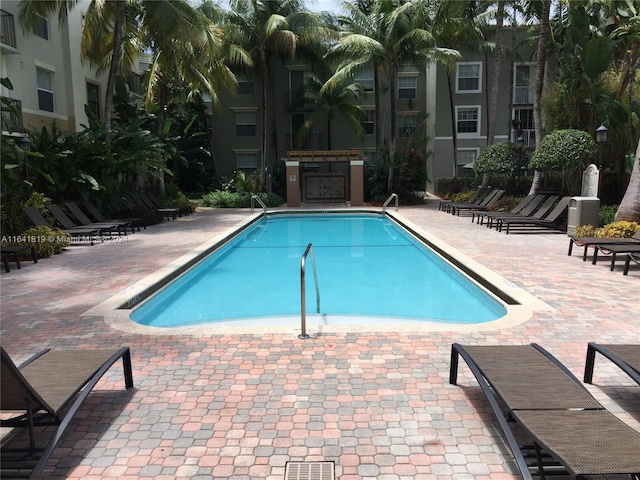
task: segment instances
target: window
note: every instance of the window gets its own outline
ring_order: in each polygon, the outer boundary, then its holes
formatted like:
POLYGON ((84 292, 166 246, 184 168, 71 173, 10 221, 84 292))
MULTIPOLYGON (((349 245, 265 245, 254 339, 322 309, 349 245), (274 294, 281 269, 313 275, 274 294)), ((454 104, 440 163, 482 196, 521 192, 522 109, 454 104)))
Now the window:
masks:
POLYGON ((37 36, 45 40, 49 40, 49 36, 48 19, 41 17, 38 22, 33 28, 32 33, 37 36))
POLYGON ((37 82, 37 90, 39 109, 45 111, 54 112, 53 72, 40 68, 36 68, 37 82))
POLYGON ((100 97, 99 90, 99 86, 93 83, 87 82, 87 105, 89 110, 99 119, 100 117, 100 105, 99 101, 100 97))
POLYGON ((457 176, 471 176, 474 174, 473 167, 473 163, 477 159, 478 155, 478 149, 457 149, 457 176))
POLYGON ((456 93, 477 93, 481 92, 481 69, 482 65, 480 62, 472 63, 460 62, 462 63, 457 63, 456 82, 456 93))
POLYGON ((465 106, 463 107, 456 107, 456 116, 457 134, 480 134, 480 106, 465 106))
POLYGON ((404 138, 413 136, 416 129, 417 123, 416 115, 399 115, 397 119, 398 137, 402 137, 404 138))
POLYGON ((416 99, 417 77, 413 76, 398 76, 398 98, 403 99, 416 99))
POLYGON ((236 132, 238 136, 256 136, 256 112, 235 112, 236 124, 236 132))
POLYGON ((359 83, 363 88, 365 92, 374 92, 374 73, 373 68, 369 67, 363 69, 356 73, 354 80, 355 83, 359 83))
POLYGON ((258 154, 257 150, 252 152, 236 152, 236 169, 250 169, 254 170, 258 168, 258 154))
POLYGON ((528 147, 532 147, 536 145, 535 136, 535 128, 533 114, 533 108, 515 108, 513 111, 513 118, 512 141, 515 144, 520 134, 522 137, 524 142, 524 146, 528 147))
POLYGON ((254 81, 243 73, 237 73, 236 76, 238 83, 238 94, 254 94, 255 90, 254 81))
POLYGON ((535 67, 530 64, 516 64, 514 70, 514 95, 513 104, 533 104, 533 87, 535 83, 535 67))
POLYGON ((375 126, 375 110, 364 110, 363 125, 365 135, 373 135, 375 126))

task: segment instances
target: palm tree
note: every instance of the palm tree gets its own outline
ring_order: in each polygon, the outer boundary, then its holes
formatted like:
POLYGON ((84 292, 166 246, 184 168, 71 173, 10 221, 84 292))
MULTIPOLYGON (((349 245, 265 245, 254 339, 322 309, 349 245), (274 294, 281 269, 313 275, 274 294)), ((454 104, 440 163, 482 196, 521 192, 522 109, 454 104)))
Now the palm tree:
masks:
POLYGON ((346 118, 360 140, 364 134, 364 129, 362 124, 363 110, 356 104, 363 91, 361 85, 354 83, 324 83, 313 75, 306 82, 304 88, 305 94, 303 100, 305 109, 309 109, 313 112, 296 135, 296 139, 299 143, 306 138, 313 125, 322 121, 326 121, 327 135, 327 149, 331 151, 332 147, 331 123, 335 116, 339 114, 346 118))
MULTIPOLYGON (((227 39, 233 46, 234 58, 239 59, 243 51, 251 58, 251 63, 254 73, 260 76, 261 93, 262 153, 260 166, 261 184, 266 187, 266 172, 267 163, 273 164, 277 156, 277 130, 275 118, 275 93, 273 63, 279 55, 284 54, 294 57, 299 43, 315 37, 312 32, 317 20, 315 16, 304 9, 305 0, 231 0, 227 31, 227 39), (273 158, 271 162, 266 162, 269 155, 273 158)), ((244 65, 249 66, 249 62, 245 60, 244 65)))
MULTIPOLYGON (((375 74, 379 69, 386 73, 389 89, 391 126, 390 143, 390 163, 388 179, 388 194, 392 191, 397 128, 396 112, 397 108, 397 74, 402 65, 425 65, 431 61, 445 62, 453 58, 459 58, 459 53, 454 50, 437 47, 433 35, 423 27, 426 23, 422 14, 426 10, 416 3, 403 0, 374 0, 370 5, 365 2, 366 10, 359 15, 360 22, 351 24, 357 27, 356 32, 348 32, 331 47, 328 55, 347 58, 328 82, 337 83, 352 77, 354 73, 366 65, 373 66, 375 74), (369 23, 363 28, 362 21, 369 23)), ((374 76, 374 88, 377 94, 380 89, 379 81, 374 76)), ((353 10, 353 4, 346 2, 344 8, 353 10)), ((376 110, 379 113, 379 103, 377 99, 376 110)), ((378 117, 375 125, 379 124, 378 117)))
POLYGON ((623 198, 615 215, 615 221, 625 220, 630 221, 640 222, 640 142, 639 140, 635 155, 634 167, 632 171, 630 180, 623 198))
MULTIPOLYGON (((431 31, 438 45, 444 45, 461 50, 477 49, 483 42, 484 35, 479 26, 483 15, 478 13, 476 2, 461 2, 457 0, 441 0, 434 14, 431 31)), ((452 167, 453 177, 457 179, 457 132, 454 95, 455 97, 454 77, 456 65, 455 58, 449 63, 446 70, 449 97, 452 138, 452 167)))
MULTIPOLYGON (((545 71, 549 41, 550 29, 550 14, 551 0, 542 0, 536 61, 536 78, 534 88, 534 101, 533 116, 536 142, 540 142, 543 135, 541 105, 541 101, 544 84, 545 71)), ((537 170, 535 170, 533 179, 529 194, 534 196, 538 192, 542 183, 543 173, 537 170)))

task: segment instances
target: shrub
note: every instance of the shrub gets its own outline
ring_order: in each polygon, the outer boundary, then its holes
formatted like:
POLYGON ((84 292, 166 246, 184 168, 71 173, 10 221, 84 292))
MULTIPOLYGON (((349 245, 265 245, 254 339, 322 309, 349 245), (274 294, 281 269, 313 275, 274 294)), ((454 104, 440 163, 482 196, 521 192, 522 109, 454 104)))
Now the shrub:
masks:
POLYGON ((499 199, 489 210, 492 211, 503 212, 507 212, 511 210, 523 200, 519 197, 507 196, 499 199))
POLYGON ((43 226, 37 226, 27 230, 18 236, 19 241, 11 243, 15 245, 28 245, 32 244, 36 247, 36 252, 39 258, 46 258, 62 252, 64 248, 68 247, 71 241, 71 237, 68 233, 64 231, 43 226))
POLYGON ((520 153, 515 145, 516 144, 506 141, 489 145, 478 157, 474 163, 474 171, 477 173, 486 173, 490 172, 509 173, 515 171, 519 166, 519 161, 520 153))
MULTIPOLYGON (((251 200, 252 194, 244 192, 237 192, 233 193, 221 190, 217 190, 204 195, 200 201, 200 205, 204 207, 223 208, 249 208, 251 204, 251 200)), ((284 199, 278 195, 273 193, 269 194, 261 193, 257 194, 267 207, 275 207, 280 206, 284 203, 284 199)))
POLYGON ((451 199, 454 202, 466 202, 470 200, 473 196, 475 192, 476 191, 470 190, 454 194, 451 199))
POLYGON ((616 213, 619 205, 610 205, 608 206, 603 206, 600 208, 599 215, 600 226, 604 226, 609 224, 613 222, 616 213))
POLYGON ((598 150, 595 142, 588 133, 580 130, 568 129, 563 130, 557 130, 544 137, 536 148, 530 161, 529 168, 536 170, 543 171, 569 169, 569 170, 577 168, 582 170, 591 163, 597 161, 598 150))
POLYGON ((168 207, 176 207, 174 206, 183 207, 188 207, 192 213, 194 211, 194 207, 192 203, 182 192, 179 191, 171 197, 167 197, 163 202, 164 205, 168 207))
POLYGON ((632 237, 636 232, 640 230, 640 224, 635 222, 623 221, 618 221, 607 225, 600 229, 600 236, 604 237, 625 238, 632 237))
POLYGON ((588 224, 586 225, 582 225, 576 228, 574 236, 578 238, 595 237, 599 237, 598 232, 599 228, 594 227, 593 225, 588 224))

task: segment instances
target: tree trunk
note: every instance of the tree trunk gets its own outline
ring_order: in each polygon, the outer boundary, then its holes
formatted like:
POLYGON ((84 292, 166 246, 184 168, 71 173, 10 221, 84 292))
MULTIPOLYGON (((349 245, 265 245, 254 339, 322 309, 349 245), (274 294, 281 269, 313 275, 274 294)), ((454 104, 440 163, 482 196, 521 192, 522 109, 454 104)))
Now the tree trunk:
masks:
POLYGON ((110 140, 110 133, 112 121, 113 101, 113 97, 115 88, 116 80, 120 65, 123 36, 123 31, 125 20, 125 0, 117 0, 115 25, 114 25, 113 48, 110 67, 105 92, 105 99, 104 126, 107 132, 107 139, 110 140))
POLYGON ((495 39, 495 46, 492 81, 488 109, 487 146, 494 143, 496 128, 497 106, 499 89, 501 64, 502 58, 503 36, 504 12, 505 7, 504 0, 500 0, 497 5, 495 39))
POLYGON ((636 152, 634 166, 627 189, 618 209, 614 219, 615 221, 619 221, 623 220, 627 221, 640 222, 640 142, 639 140, 636 152))
POLYGON ((375 116, 375 158, 376 164, 380 158, 381 144, 381 126, 380 117, 381 119, 380 110, 381 107, 380 102, 380 86, 378 66, 377 62, 374 62, 373 70, 374 72, 374 94, 375 116))
POLYGON ((457 158, 457 139, 456 116, 455 108, 454 91, 451 75, 448 71, 447 74, 447 79, 449 91, 449 97, 451 118, 452 136, 453 160, 453 178, 456 179, 458 178, 457 158))
MULTIPOLYGON (((537 52, 536 75, 536 79, 534 87, 534 106, 533 111, 535 135, 536 144, 541 141, 543 133, 541 107, 541 100, 544 84, 547 49, 549 38, 549 21, 551 0, 543 0, 542 5, 542 11, 537 52)), ((534 196, 540 190, 543 176, 542 172, 535 170, 533 179, 529 194, 534 196)))
POLYGON ((388 183, 387 194, 391 195, 393 188, 395 153, 397 130, 397 117, 396 119, 397 103, 396 78, 397 68, 394 64, 389 67, 389 87, 390 109, 390 122, 391 130, 390 137, 389 160, 390 161, 388 175, 388 183))
MULTIPOLYGON (((164 140, 163 135, 163 129, 167 114, 164 107, 167 105, 168 89, 164 78, 161 78, 159 87, 158 104, 159 107, 157 133, 159 139, 164 140)), ((161 198, 166 198, 164 171, 161 171, 158 178, 158 185, 161 198)), ((158 162, 163 162, 163 158, 158 158, 158 162)))
POLYGON ((265 175, 266 163, 266 158, 268 150, 268 144, 267 137, 268 133, 267 118, 267 100, 268 78, 266 54, 263 48, 260 53, 260 69, 262 73, 262 90, 261 94, 262 124, 262 148, 260 164, 260 182, 261 188, 265 189, 266 181, 265 175))
POLYGON ((267 160, 267 168, 269 168, 270 174, 265 178, 266 186, 266 192, 271 193, 272 186, 271 181, 274 169, 278 161, 278 145, 277 122, 277 118, 275 108, 276 103, 275 96, 275 85, 274 72, 272 66, 272 61, 273 57, 270 55, 267 59, 267 64, 269 84, 268 110, 269 114, 270 144, 271 158, 267 160))

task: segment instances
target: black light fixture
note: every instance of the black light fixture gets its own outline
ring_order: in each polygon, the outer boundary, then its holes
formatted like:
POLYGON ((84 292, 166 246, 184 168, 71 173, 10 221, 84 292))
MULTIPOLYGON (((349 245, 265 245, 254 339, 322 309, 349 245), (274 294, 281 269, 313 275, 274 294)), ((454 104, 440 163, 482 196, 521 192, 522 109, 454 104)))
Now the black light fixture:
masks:
POLYGON ((524 148, 524 139, 522 135, 521 135, 516 139, 515 144, 518 149, 520 149, 524 148))
POLYGON ((601 126, 596 129, 596 141, 598 144, 602 144, 606 142, 607 140, 607 134, 608 130, 607 127, 602 124, 601 125, 601 126))

